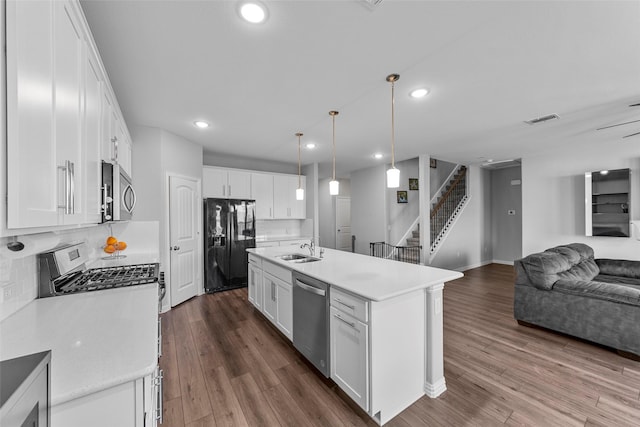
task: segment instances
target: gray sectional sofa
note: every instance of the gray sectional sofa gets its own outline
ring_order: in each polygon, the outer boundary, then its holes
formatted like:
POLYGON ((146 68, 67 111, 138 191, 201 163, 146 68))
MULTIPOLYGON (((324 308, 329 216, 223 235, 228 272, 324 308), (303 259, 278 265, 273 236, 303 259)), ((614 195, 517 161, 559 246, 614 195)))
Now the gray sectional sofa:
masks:
POLYGON ((520 324, 540 326, 616 349, 625 356, 640 360, 640 261, 594 259, 593 249, 585 244, 573 243, 548 249, 515 261, 514 265, 516 273, 514 303, 514 316, 520 324))

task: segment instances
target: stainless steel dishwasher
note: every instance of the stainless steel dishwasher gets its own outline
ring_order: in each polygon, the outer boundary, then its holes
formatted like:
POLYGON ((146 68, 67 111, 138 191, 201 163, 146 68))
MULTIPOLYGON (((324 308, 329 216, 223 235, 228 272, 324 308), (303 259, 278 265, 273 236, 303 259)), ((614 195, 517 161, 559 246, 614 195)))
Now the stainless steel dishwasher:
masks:
POLYGON ((328 297, 329 286, 321 281, 295 271, 292 273, 293 289, 293 346, 304 355, 325 377, 329 377, 329 322, 328 313, 329 301, 328 297))

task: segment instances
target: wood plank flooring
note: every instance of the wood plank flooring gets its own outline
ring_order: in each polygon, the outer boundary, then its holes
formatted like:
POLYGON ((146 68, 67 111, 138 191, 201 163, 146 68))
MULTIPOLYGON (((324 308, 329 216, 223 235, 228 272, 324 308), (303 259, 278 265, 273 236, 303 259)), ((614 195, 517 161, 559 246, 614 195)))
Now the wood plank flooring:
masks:
MULTIPOLYGON (((465 272, 465 278, 446 284, 444 292, 444 318, 445 374, 448 390, 437 399, 423 397, 387 424, 391 426, 640 426, 640 362, 626 359, 607 349, 559 334, 518 325, 513 318, 513 267, 494 264, 465 272)), ((330 381, 323 378, 297 353, 293 347, 248 301, 245 288, 222 293, 202 296, 186 302, 163 315, 163 355, 159 361, 165 375, 164 398, 164 427, 247 426, 372 426, 377 425, 330 381)))

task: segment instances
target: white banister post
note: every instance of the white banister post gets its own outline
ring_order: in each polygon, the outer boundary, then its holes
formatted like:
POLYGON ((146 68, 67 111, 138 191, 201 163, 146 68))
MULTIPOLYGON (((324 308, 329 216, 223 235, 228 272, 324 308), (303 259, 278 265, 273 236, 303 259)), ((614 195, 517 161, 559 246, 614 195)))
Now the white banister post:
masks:
POLYGON ((434 398, 446 391, 446 384, 444 376, 443 337, 443 293, 444 283, 433 286, 425 290, 426 298, 426 347, 425 352, 426 356, 425 383, 424 389, 427 396, 434 398))

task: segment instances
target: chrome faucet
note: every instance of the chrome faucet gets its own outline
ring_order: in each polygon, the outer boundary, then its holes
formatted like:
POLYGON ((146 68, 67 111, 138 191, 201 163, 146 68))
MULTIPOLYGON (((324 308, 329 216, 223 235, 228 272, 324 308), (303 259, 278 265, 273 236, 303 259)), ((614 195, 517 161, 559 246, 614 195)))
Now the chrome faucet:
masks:
POLYGON ((315 244, 312 238, 309 243, 302 244, 300 247, 301 249, 305 248, 305 247, 309 249, 310 253, 310 256, 315 256, 315 244))

